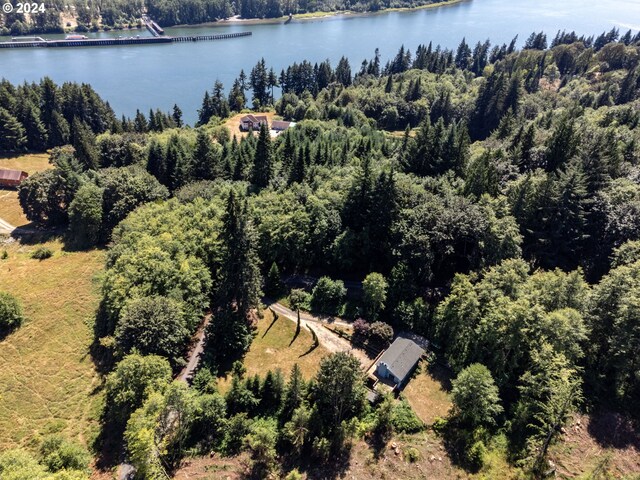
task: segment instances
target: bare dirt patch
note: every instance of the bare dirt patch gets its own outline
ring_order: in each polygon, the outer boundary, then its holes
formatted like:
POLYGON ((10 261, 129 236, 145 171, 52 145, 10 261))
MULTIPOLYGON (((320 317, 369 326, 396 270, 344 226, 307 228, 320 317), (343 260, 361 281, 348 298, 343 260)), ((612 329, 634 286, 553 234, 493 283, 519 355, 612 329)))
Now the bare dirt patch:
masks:
POLYGON ((246 478, 245 472, 249 459, 247 454, 242 454, 236 457, 222 457, 217 454, 209 456, 184 459, 182 466, 175 474, 173 478, 180 480, 238 480, 246 478))
POLYGON ((630 420, 616 413, 610 412, 602 412, 591 415, 577 415, 566 429, 561 442, 553 446, 550 455, 551 460, 556 464, 558 476, 562 478, 640 478, 640 433, 630 420))

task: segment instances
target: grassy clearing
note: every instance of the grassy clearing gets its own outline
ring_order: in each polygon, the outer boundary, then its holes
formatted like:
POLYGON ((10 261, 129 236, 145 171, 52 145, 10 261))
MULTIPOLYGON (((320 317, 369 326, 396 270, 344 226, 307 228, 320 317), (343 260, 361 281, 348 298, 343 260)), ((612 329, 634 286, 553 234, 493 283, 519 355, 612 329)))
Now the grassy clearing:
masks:
MULTIPOLYGON (((13 169, 25 171, 31 175, 37 172, 52 168, 50 163, 48 154, 30 154, 28 155, 19 156, 8 158, 0 158, 0 169, 13 169)), ((0 218, 15 226, 23 226, 29 223, 19 204, 17 190, 0 188, 0 218)))
MULTIPOLYGON (((273 323, 273 315, 268 309, 264 311, 264 318, 259 321, 256 336, 253 341, 251 347, 244 360, 248 375, 260 374, 264 376, 269 369, 280 368, 287 378, 294 364, 298 363, 305 378, 310 378, 316 373, 321 359, 329 353, 321 345, 310 351, 313 344, 312 334, 304 327, 291 346, 291 342, 294 337, 296 327, 295 323, 281 316, 273 323)), ((224 393, 230 384, 231 376, 219 379, 219 388, 224 393)))
POLYGON ((45 153, 40 154, 29 154, 4 158, 0 158, 0 169, 12 169, 25 171, 30 175, 37 172, 52 168, 52 166, 49 162, 49 155, 45 153))
POLYGON ((446 416, 452 404, 449 391, 450 389, 450 379, 449 374, 444 367, 434 364, 429 369, 424 361, 419 366, 414 375, 403 392, 409 403, 420 419, 428 425, 431 425, 436 418, 446 416))
MULTIPOLYGON (((241 118, 247 115, 247 113, 241 113, 233 116, 225 120, 223 125, 227 127, 230 131, 232 138, 234 135, 239 139, 248 136, 248 132, 242 131, 240 129, 240 123, 241 118)), ((275 112, 261 112, 259 113, 255 113, 253 115, 266 116, 267 118, 270 126, 276 115, 275 112)), ((255 136, 259 132, 253 132, 255 136)))
POLYGON ((95 276, 102 268, 105 254, 101 251, 69 253, 63 252, 59 240, 38 245, 22 245, 14 243, 0 247, 7 250, 9 257, 0 261, 0 290, 8 291, 18 297, 23 305, 27 319, 23 326, 0 342, 0 450, 17 446, 32 447, 39 435, 58 431, 89 446, 98 431, 98 420, 101 397, 96 391, 101 383, 88 350, 92 340, 92 322, 99 298, 95 276), (55 251, 53 257, 43 261, 30 259, 30 252, 43 245, 55 251))
POLYGON ((0 189, 0 218, 9 223, 17 227, 26 225, 30 223, 24 214, 18 200, 18 193, 16 190, 0 189))

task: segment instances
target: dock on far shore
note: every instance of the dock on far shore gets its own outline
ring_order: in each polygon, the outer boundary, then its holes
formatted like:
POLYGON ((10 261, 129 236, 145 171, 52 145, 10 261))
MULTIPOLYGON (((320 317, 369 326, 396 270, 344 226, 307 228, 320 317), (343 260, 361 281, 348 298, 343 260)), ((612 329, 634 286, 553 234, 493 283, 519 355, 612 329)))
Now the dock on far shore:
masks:
POLYGON ((222 34, 207 35, 179 36, 173 37, 164 35, 164 30, 154 22, 147 17, 148 21, 143 18, 144 23, 153 35, 152 37, 142 37, 138 36, 132 37, 104 38, 94 39, 86 38, 79 39, 49 40, 38 37, 13 38, 11 42, 0 42, 0 49, 15 48, 45 48, 68 47, 109 46, 134 45, 161 44, 180 42, 193 42, 219 40, 251 36, 252 31, 222 34))

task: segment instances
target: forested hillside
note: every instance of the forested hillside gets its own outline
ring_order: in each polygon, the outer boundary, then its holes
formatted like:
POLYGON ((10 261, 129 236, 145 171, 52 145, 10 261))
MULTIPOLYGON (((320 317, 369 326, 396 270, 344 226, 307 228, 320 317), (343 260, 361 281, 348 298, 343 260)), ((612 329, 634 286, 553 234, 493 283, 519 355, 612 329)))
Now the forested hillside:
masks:
POLYGON ((296 291, 293 307, 349 317, 365 330, 378 321, 431 339, 435 355, 453 371, 453 411, 434 425, 454 462, 471 472, 481 470, 491 449, 500 442, 512 467, 539 477, 549 470, 547 454, 573 413, 607 408, 639 420, 640 376, 640 36, 613 30, 593 39, 562 31, 550 40, 542 33, 531 34, 523 46, 461 43, 454 52, 431 44, 402 49, 388 62, 376 53, 357 67, 344 57, 338 64, 299 62, 278 73, 261 61, 247 74, 242 71, 228 91, 218 82, 205 94, 196 128, 183 127, 180 108, 120 119, 88 86, 0 83, 0 148, 11 151, 52 148, 53 169, 29 177, 20 188, 20 203, 32 222, 66 230, 69 246, 79 249, 108 244, 101 305, 96 322, 96 358, 106 375, 105 440, 126 445, 127 456, 142 478, 159 478, 175 469, 187 453, 250 451, 253 476, 308 468, 310 463, 345 463, 353 438, 388 439, 391 433, 420 430, 406 406, 386 399, 374 406, 367 405, 357 359, 342 352, 325 357, 314 379, 306 382, 295 369, 287 379, 278 371, 247 379, 241 361, 250 346, 263 292, 281 294, 280 275, 299 273, 356 281, 366 278, 361 307, 344 309, 344 284, 325 277, 311 293, 296 291), (271 109, 296 124, 273 139, 266 127, 242 137, 224 127, 224 120, 250 103, 256 111, 271 109), (207 332, 203 362, 191 388, 170 379, 182 368, 191 337, 208 311, 214 313, 207 332), (216 376, 232 374, 232 387, 223 395, 216 387, 216 376))
MULTIPOLYGON (((121 29, 138 25, 141 17, 144 13, 148 14, 163 27, 187 24, 191 25, 216 21, 238 15, 245 19, 262 18, 278 18, 289 14, 343 11, 372 12, 390 8, 408 8, 441 3, 446 0, 361 0, 354 2, 350 0, 172 0, 108 0, 70 1, 54 0, 46 3, 46 11, 28 16, 15 12, 7 14, 0 11, 0 35, 21 35, 39 33, 56 33, 72 27, 77 31, 104 29, 121 29)), ((16 4, 18 0, 9 0, 11 4, 16 4)))

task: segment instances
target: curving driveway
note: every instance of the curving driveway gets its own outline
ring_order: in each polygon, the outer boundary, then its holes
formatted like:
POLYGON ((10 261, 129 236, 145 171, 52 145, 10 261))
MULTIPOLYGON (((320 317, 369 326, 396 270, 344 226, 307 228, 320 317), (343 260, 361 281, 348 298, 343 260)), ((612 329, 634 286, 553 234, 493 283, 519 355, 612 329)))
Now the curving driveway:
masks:
MULTIPOLYGON (((300 312, 301 326, 313 330, 316 334, 321 345, 331 352, 348 352, 355 356, 360 362, 365 370, 369 367, 372 361, 363 350, 354 347, 350 342, 325 328, 323 325, 331 324, 339 326, 350 326, 350 324, 342 320, 332 318, 328 321, 310 314, 300 312)), ((278 314, 285 317, 297 324, 297 313, 290 309, 279 303, 273 303, 266 305, 278 314)))

